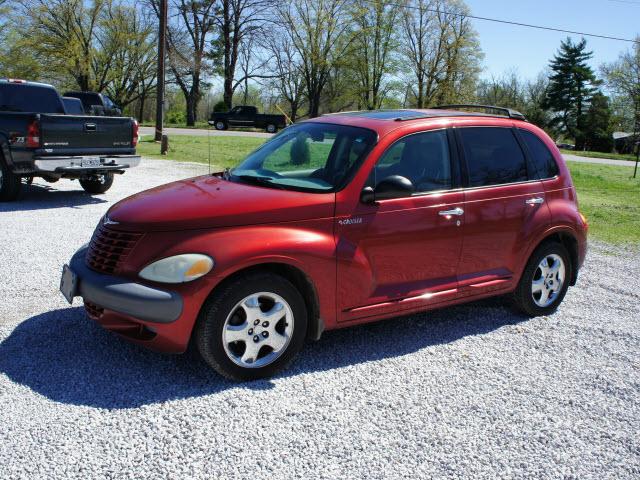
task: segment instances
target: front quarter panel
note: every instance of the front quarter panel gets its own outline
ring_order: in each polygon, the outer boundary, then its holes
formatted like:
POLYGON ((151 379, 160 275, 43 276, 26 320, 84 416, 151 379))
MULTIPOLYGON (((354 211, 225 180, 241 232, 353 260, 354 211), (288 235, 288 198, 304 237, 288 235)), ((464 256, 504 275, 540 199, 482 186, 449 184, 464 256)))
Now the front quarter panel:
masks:
POLYGON ((333 235, 333 217, 292 223, 238 227, 222 229, 148 233, 138 242, 120 273, 139 282, 171 289, 182 294, 185 299, 185 313, 189 311, 188 318, 181 319, 180 332, 175 332, 180 338, 188 340, 201 306, 216 286, 231 275, 241 270, 262 264, 277 263, 290 265, 302 271, 312 282, 318 295, 320 315, 327 330, 336 324, 335 305, 335 282, 336 276, 335 243, 333 235), (138 272, 151 262, 182 253, 203 253, 213 257, 215 264, 214 269, 207 275, 195 281, 177 285, 157 284, 139 279, 138 272))

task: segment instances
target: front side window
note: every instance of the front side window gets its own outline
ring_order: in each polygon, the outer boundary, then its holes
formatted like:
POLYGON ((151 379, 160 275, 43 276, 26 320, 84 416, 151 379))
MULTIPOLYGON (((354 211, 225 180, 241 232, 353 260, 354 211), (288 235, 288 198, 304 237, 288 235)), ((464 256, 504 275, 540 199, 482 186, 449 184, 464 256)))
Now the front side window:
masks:
POLYGON ((323 123, 304 122, 287 128, 252 153, 236 168, 231 171, 230 179, 234 181, 264 185, 273 188, 323 192, 335 191, 343 187, 351 178, 375 143, 377 138, 375 132, 363 128, 323 123))
POLYGON ((558 168, 554 158, 550 151, 542 141, 533 133, 526 130, 520 129, 519 131, 528 149, 535 168, 536 178, 541 179, 546 179, 554 177, 558 174, 558 168))
POLYGON ((401 139, 388 148, 378 161, 370 179, 370 184, 376 185, 389 176, 398 175, 406 178, 411 181, 415 189, 415 193, 423 193, 451 188, 451 163, 446 129, 413 134, 401 139))
POLYGON ((460 128, 459 133, 461 138, 469 176, 469 186, 474 187, 528 181, 525 157, 512 130, 508 128, 478 127, 472 128, 460 128))

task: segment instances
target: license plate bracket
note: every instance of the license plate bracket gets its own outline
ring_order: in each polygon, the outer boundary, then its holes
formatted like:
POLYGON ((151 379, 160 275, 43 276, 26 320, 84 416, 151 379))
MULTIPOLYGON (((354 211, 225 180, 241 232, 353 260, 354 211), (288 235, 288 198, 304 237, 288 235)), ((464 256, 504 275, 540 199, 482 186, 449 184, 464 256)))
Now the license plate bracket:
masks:
POLYGON ((65 264, 63 267, 62 274, 60 282, 60 290, 63 295, 70 305, 72 303, 74 298, 77 294, 77 290, 78 282, 77 275, 73 272, 69 266, 65 264))
POLYGON ((101 164, 100 157, 82 157, 81 160, 81 166, 84 167, 99 167, 101 164))

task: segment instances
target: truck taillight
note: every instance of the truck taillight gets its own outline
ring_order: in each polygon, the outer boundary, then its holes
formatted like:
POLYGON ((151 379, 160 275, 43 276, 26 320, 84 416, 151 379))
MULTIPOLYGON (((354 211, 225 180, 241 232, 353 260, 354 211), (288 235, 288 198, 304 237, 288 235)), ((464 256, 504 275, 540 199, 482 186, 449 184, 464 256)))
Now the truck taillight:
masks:
POLYGON ((132 142, 132 146, 135 147, 137 146, 139 138, 139 125, 137 121, 133 119, 133 125, 132 132, 133 130, 132 142))
POLYGON ((30 148, 40 148, 40 130, 38 120, 33 120, 28 127, 26 139, 26 146, 30 148))

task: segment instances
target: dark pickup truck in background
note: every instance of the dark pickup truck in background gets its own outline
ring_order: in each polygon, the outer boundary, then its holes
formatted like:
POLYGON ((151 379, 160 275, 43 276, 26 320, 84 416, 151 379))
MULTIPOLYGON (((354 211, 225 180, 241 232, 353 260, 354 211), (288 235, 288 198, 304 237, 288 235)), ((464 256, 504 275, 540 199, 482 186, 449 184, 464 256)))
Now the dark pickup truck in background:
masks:
POLYGON ((86 192, 94 194, 106 192, 111 186, 115 173, 122 174, 128 168, 137 166, 141 160, 135 151, 138 140, 138 125, 135 119, 123 117, 110 117, 75 115, 67 115, 62 99, 56 90, 50 85, 19 80, 0 80, 0 202, 17 199, 23 179, 42 178, 49 182, 57 182, 60 178, 77 179, 86 192))
POLYGON ((213 112, 210 117, 209 124, 214 126, 218 130, 225 130, 231 127, 244 127, 263 128, 269 133, 275 133, 277 130, 286 126, 286 119, 284 115, 266 114, 259 114, 256 107, 252 106, 236 106, 228 112, 213 112))
POLYGON ((64 94, 63 98, 75 98, 81 101, 85 113, 98 116, 122 116, 122 109, 117 105, 106 95, 95 92, 89 92, 69 91, 64 94))

